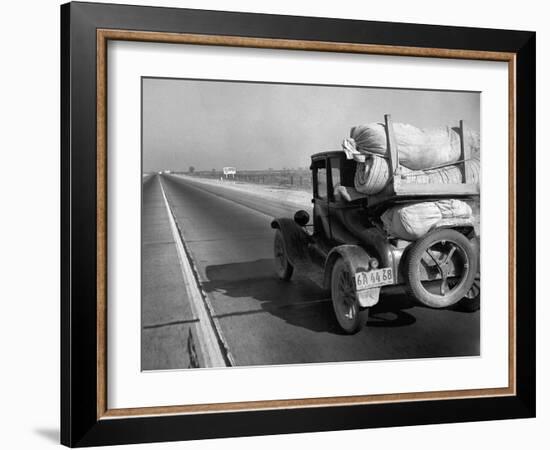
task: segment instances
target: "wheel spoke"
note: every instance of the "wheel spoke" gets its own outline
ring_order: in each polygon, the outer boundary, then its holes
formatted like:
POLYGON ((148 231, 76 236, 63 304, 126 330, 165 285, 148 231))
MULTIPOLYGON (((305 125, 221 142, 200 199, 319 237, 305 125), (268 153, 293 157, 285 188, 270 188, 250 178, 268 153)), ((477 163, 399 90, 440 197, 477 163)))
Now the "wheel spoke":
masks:
POLYGON ((346 291, 346 289, 345 280, 344 282, 343 277, 340 277, 339 280, 339 289, 344 295, 346 291))
POLYGON ((348 320, 353 320, 354 315, 355 301, 355 293, 352 285, 351 284, 351 278, 347 272, 342 272, 338 278, 339 302, 339 308, 341 309, 341 313, 344 318, 348 320))
POLYGON ((438 270, 441 274, 443 277, 443 271, 439 261, 438 260, 433 254, 430 250, 429 248, 425 250, 427 251, 426 252, 431 258, 434 262, 438 270))
POLYGON ((282 263, 284 263, 284 250, 282 244, 279 239, 276 240, 275 249, 275 257, 282 263))
POLYGON ((275 253, 279 263, 280 267, 284 267, 285 262, 285 258, 284 251, 280 242, 277 242, 275 253))
POLYGON ((449 285, 447 281, 447 277, 445 276, 446 277, 442 278, 440 289, 441 295, 444 296, 450 289, 449 290, 449 285))
POLYGON ((447 265, 450 261, 454 253, 457 249, 457 248, 454 244, 450 244, 451 246, 451 248, 448 254, 443 262, 443 265, 447 265))
POLYGON ((345 317, 349 320, 353 319, 352 318, 352 309, 351 305, 348 305, 347 312, 345 313, 345 317))

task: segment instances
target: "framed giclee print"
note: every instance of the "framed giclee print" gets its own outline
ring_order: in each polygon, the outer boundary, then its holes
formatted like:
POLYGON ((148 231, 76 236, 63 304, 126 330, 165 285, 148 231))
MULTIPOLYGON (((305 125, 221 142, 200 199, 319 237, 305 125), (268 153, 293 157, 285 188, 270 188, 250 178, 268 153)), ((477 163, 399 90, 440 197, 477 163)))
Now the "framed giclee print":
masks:
POLYGON ((62 443, 72 446, 130 443, 528 417, 535 415, 535 34, 530 32, 82 3, 71 3, 61 7, 62 29, 62 321, 62 443))

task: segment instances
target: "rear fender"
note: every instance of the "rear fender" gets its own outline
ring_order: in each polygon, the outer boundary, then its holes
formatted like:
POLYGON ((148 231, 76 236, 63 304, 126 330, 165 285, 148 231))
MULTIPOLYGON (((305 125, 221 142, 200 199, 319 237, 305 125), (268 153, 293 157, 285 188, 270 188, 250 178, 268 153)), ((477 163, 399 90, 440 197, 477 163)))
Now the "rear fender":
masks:
POLYGON ((290 262, 294 267, 309 262, 310 258, 308 250, 308 245, 310 241, 309 235, 297 224, 292 219, 284 218, 276 218, 271 223, 271 227, 274 229, 280 229, 283 239, 287 256, 290 262))
MULTIPOLYGON (((325 265, 324 274, 324 286, 327 290, 331 288, 331 276, 334 265, 339 258, 342 258, 348 267, 350 273, 354 275, 358 271, 368 271, 371 257, 362 247, 355 245, 342 245, 332 249, 328 255, 325 265)), ((380 288, 374 288, 357 292, 357 300, 362 307, 370 307, 377 303, 380 290, 380 288)))
POLYGON ((429 232, 441 229, 453 229, 469 238, 476 235, 476 230, 474 225, 470 219, 452 219, 447 222, 443 220, 429 232))

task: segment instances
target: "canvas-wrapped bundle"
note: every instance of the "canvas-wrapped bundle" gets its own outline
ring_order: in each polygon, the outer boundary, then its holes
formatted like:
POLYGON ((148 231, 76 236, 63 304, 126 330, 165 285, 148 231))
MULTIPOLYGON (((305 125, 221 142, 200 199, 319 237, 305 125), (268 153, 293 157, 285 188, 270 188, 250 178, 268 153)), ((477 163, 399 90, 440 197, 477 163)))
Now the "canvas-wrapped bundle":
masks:
POLYGON ((421 202, 397 206, 390 208, 383 213, 381 217, 385 230, 389 236, 410 241, 414 241, 422 237, 435 228, 442 225, 449 226, 454 226, 473 225, 474 221, 471 207, 463 201, 455 199, 446 199, 433 202, 421 202))
POLYGON ((359 192, 364 194, 371 195, 381 192, 386 185, 389 179, 389 167, 388 162, 385 158, 378 156, 371 156, 366 159, 365 162, 358 162, 355 172, 354 183, 355 189, 359 192))
MULTIPOLYGON (((413 171, 404 171, 400 177, 404 184, 410 183, 419 184, 458 184, 463 182, 463 170, 460 165, 456 164, 436 169, 413 171)), ((465 161, 467 177, 465 181, 469 184, 479 184, 480 172, 480 165, 479 161, 475 159, 465 161)))
MULTIPOLYGON (((388 160, 379 156, 374 155, 366 158, 365 162, 358 162, 355 173, 354 186, 358 192, 369 195, 374 195, 380 193, 389 181, 390 173, 388 160)), ((403 168, 402 172, 398 175, 402 184, 458 184, 463 182, 463 170, 459 164, 434 169, 424 170, 412 170, 403 168)), ((474 184, 479 184, 480 168, 479 160, 472 159, 465 162, 467 169, 467 183, 474 184)))
MULTIPOLYGON (((420 170, 453 163, 459 160, 461 153, 460 136, 457 128, 445 127, 426 129, 421 129, 409 124, 393 123, 394 135, 398 150, 399 161, 402 166, 412 170, 420 170)), ((363 125, 356 126, 351 129, 349 142, 358 152, 368 155, 374 154, 388 157, 388 150, 387 145, 388 139, 386 127, 383 123, 370 123, 363 125)), ((479 133, 467 129, 464 133, 464 145, 469 147, 471 156, 479 159, 479 133)))
MULTIPOLYGON (((393 123, 394 136, 398 152, 400 171, 397 175, 401 184, 460 184, 464 182, 463 177, 464 165, 466 166, 467 184, 478 184, 480 171, 479 164, 479 152, 480 142, 479 133, 467 128, 462 130, 465 149, 469 151, 470 159, 461 162, 461 153, 460 130, 456 128, 444 127, 423 130, 408 124, 393 123)), ((354 180, 355 189, 360 193, 371 195, 380 193, 392 177, 389 165, 388 140, 386 125, 379 123, 371 123, 351 128, 351 137, 344 140, 343 148, 349 159, 353 158, 358 162, 354 180)))

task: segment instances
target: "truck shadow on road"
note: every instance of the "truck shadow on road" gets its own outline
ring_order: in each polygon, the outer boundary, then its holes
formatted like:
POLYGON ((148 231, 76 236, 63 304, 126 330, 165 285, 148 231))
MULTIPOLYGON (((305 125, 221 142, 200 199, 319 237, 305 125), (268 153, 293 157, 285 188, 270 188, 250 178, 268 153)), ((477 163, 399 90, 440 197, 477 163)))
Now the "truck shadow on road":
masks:
POLYGON ((290 324, 318 332, 340 333, 332 315, 332 306, 327 292, 308 280, 299 278, 286 282, 278 279, 274 272, 272 260, 268 259, 263 259, 249 262, 228 264, 206 267, 206 273, 208 281, 202 283, 202 287, 213 303, 217 318, 223 318, 269 314, 279 318, 290 324))
MULTIPOLYGON (((318 332, 327 332, 333 334, 342 334, 335 320, 329 293, 308 279, 297 276, 286 282, 278 279, 275 274, 272 259, 261 259, 254 261, 207 266, 206 271, 208 281, 202 283, 202 287, 212 300, 217 318, 223 318, 263 314, 267 313, 277 317, 290 324, 318 332)), ((416 302, 405 294, 398 291, 389 295, 384 295, 378 304, 371 309, 367 326, 374 328, 407 327, 417 323, 417 313, 426 308, 416 302)))

